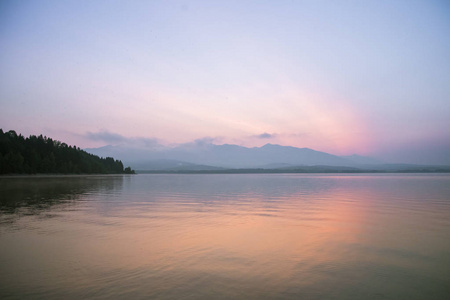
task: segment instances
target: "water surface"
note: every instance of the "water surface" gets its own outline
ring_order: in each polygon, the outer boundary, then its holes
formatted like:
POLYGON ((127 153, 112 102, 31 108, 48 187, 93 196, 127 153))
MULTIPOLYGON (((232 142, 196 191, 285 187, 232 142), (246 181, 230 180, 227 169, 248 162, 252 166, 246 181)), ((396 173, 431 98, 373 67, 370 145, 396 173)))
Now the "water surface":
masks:
POLYGON ((254 174, 216 175, 65 176, 59 177, 0 178, 0 299, 124 299, 443 299, 450 295, 450 176, 429 174, 344 175, 254 174))

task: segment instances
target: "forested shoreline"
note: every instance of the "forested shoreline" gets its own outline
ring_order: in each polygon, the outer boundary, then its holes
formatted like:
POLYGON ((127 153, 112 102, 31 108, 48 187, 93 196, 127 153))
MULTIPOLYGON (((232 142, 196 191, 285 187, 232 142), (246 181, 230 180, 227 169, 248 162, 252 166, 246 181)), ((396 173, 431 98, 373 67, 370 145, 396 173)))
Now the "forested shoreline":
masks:
POLYGON ((0 128, 0 174, 121 174, 134 174, 134 171, 129 167, 124 168, 122 162, 111 157, 101 158, 97 156, 86 152, 75 146, 70 146, 65 143, 40 135, 38 136, 32 135, 26 138, 12 130, 5 132, 0 128))

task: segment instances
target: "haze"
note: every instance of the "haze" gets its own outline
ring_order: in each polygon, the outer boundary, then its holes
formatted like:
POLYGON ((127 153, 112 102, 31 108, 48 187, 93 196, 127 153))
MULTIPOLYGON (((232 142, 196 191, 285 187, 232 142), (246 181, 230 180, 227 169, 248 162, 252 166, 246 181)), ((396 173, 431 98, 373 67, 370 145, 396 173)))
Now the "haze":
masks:
POLYGON ((450 164, 450 5, 444 1, 55 1, 1 1, 0 6, 0 128, 26 134, 43 134, 82 148, 135 143, 145 147, 179 144, 205 140, 218 144, 228 143, 251 147, 268 143, 304 147, 339 155, 357 154, 370 156, 390 162, 450 164))

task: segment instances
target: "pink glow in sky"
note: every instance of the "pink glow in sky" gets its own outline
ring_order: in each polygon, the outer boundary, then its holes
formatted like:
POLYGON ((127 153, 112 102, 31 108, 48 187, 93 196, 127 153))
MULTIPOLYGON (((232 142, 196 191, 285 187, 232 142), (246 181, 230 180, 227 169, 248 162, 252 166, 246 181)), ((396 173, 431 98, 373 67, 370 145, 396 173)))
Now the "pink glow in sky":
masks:
POLYGON ((246 146, 260 146, 266 143, 306 147, 339 155, 358 153, 388 160, 423 163, 450 163, 450 6, 444 1, 120 1, 3 1, 0 5, 0 129, 13 129, 25 135, 42 134, 85 148, 112 144, 114 140, 93 138, 97 132, 137 140, 154 140, 167 145, 209 138, 215 143, 231 143, 246 146))

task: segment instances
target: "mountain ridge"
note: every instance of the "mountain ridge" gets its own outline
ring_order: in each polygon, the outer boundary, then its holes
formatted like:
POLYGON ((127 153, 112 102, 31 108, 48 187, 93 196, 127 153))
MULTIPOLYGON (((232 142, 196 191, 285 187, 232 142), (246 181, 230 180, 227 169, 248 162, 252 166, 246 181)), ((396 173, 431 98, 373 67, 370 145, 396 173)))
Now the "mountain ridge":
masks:
POLYGON ((86 151, 101 156, 113 156, 121 159, 140 173, 200 173, 209 174, 222 173, 229 174, 252 173, 365 173, 369 172, 382 173, 411 173, 450 172, 450 166, 391 163, 385 163, 370 157, 361 156, 356 154, 348 156, 339 156, 307 148, 299 148, 291 146, 284 146, 269 143, 259 147, 247 147, 230 144, 217 145, 210 143, 198 143, 194 142, 166 148, 161 147, 149 149, 127 147, 123 145, 117 146, 109 145, 97 148, 86 149, 86 151))
MULTIPOLYGON (((231 144, 218 145, 210 143, 186 143, 171 148, 157 149, 159 150, 128 147, 123 145, 119 146, 109 145, 97 148, 87 148, 86 151, 100 156, 111 156, 118 157, 136 169, 155 169, 150 166, 151 162, 155 162, 163 160, 181 162, 187 164, 202 165, 211 168, 259 168, 266 165, 279 165, 296 167, 304 165, 307 166, 319 165, 352 167, 356 167, 360 164, 347 158, 308 148, 301 148, 290 146, 285 146, 268 143, 259 147, 247 147, 231 144)), ((372 158, 365 158, 369 160, 372 158)))

